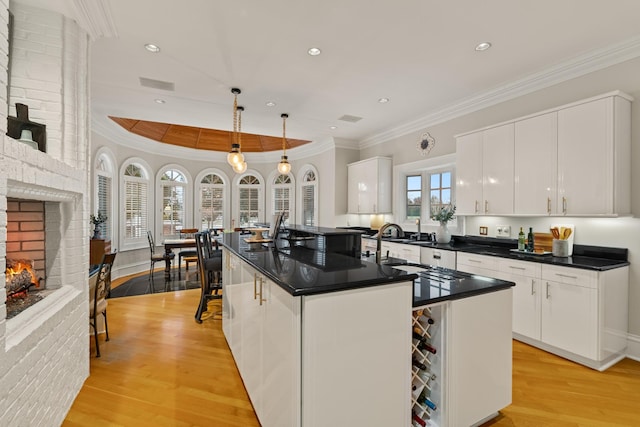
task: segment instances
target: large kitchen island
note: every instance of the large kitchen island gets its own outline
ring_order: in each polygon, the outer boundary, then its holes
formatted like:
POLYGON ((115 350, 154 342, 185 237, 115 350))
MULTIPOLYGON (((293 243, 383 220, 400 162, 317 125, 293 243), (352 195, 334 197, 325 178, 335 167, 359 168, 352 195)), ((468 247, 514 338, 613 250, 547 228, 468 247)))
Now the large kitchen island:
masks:
POLYGON ((301 247, 251 243, 240 233, 230 233, 223 236, 223 330, 260 423, 265 427, 304 426, 401 426, 420 425, 447 426, 473 425, 492 417, 511 402, 511 282, 483 278, 440 268, 380 265, 352 256, 301 247))

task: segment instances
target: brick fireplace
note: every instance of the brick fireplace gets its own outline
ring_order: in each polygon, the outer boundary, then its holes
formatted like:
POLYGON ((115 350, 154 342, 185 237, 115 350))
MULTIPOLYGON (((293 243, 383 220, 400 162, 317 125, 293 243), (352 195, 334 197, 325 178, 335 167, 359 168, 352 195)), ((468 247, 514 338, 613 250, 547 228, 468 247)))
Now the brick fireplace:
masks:
POLYGON ((49 295, 12 318, 7 318, 6 289, 0 286, 0 425, 60 425, 89 373, 88 276, 88 253, 90 227, 88 201, 89 164, 88 63, 89 39, 87 33, 73 21, 59 13, 33 7, 11 0, 11 8, 14 18, 11 70, 7 70, 9 0, 0 0, 0 42, 0 99, 5 116, 16 116, 15 103, 29 105, 30 120, 46 125, 46 152, 39 151, 6 135, 8 121, 0 120, 0 273, 4 277, 7 257, 23 254, 34 259, 37 272, 44 278, 49 295), (41 217, 44 223, 23 219, 41 217), (7 73, 11 78, 6 91, 7 73), (16 213, 24 218, 15 222, 16 213))

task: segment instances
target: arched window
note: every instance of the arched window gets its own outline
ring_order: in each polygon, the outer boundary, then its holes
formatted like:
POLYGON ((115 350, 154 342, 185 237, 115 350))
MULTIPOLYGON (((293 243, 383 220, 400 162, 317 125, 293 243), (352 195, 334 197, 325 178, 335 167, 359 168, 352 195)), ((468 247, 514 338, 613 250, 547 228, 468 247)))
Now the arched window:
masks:
POLYGON ((273 217, 281 212, 284 212, 284 221, 286 225, 293 223, 295 218, 294 199, 295 190, 293 178, 290 174, 283 175, 276 172, 274 177, 270 180, 271 184, 271 190, 270 213, 273 217))
POLYGON ((189 228, 187 217, 188 210, 187 189, 187 185, 188 181, 185 172, 179 170, 175 167, 169 167, 159 173, 159 180, 160 194, 158 198, 160 211, 160 215, 159 222, 161 225, 160 235, 164 238, 174 238, 179 236, 179 231, 183 228, 189 228))
POLYGON ((225 228, 228 222, 225 214, 227 210, 226 205, 226 187, 225 180, 219 173, 206 173, 199 181, 199 187, 198 191, 199 195, 199 212, 195 215, 201 230, 215 228, 225 228))
POLYGON ((234 192, 237 196, 235 198, 233 219, 235 219, 233 227, 248 227, 255 226, 256 223, 264 221, 264 181, 260 175, 255 171, 249 171, 242 175, 239 175, 234 178, 234 192))
MULTIPOLYGON (((94 188, 93 209, 90 213, 95 215, 100 214, 107 217, 107 220, 99 226, 101 236, 106 240, 113 240, 112 231, 116 222, 113 198, 114 191, 113 186, 113 179, 115 171, 113 157, 105 148, 101 148, 97 153, 94 165, 94 188)), ((117 242, 112 242, 113 246, 117 242)))
POLYGON ((318 201, 318 182, 316 169, 313 166, 309 165, 301 169, 302 177, 300 184, 300 201, 301 224, 307 226, 318 226, 318 209, 317 205, 318 201))
POLYGON ((148 245, 146 234, 150 229, 149 214, 151 195, 150 189, 149 168, 142 159, 131 159, 124 163, 121 169, 122 184, 121 187, 121 205, 120 224, 121 246, 123 250, 140 248, 148 245))

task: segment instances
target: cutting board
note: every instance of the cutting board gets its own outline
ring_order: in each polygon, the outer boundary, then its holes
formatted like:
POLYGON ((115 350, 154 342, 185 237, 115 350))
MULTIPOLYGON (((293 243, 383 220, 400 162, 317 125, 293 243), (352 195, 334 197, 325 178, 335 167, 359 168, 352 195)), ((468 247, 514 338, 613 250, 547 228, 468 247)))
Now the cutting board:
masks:
POLYGON ((537 252, 545 251, 546 252, 552 252, 552 245, 553 237, 551 233, 544 233, 534 232, 534 251, 537 252))

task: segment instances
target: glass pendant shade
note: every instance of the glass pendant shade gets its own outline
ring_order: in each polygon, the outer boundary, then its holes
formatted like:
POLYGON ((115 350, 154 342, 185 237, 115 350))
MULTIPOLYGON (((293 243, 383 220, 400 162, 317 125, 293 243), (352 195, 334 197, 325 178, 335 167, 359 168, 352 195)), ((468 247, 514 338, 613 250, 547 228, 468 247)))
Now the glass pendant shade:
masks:
POLYGON ((282 174, 287 174, 290 172, 291 168, 291 164, 287 161, 288 157, 283 155, 282 157, 281 155, 281 160, 278 165, 277 168, 279 173, 282 174))
POLYGON ((232 144, 232 148, 230 152, 228 153, 227 157, 227 161, 229 165, 233 167, 237 164, 244 162, 244 156, 239 150, 239 145, 237 144, 232 144))
POLYGON ((235 173, 244 173, 247 169, 247 163, 243 161, 241 162, 236 164, 232 167, 235 173))

